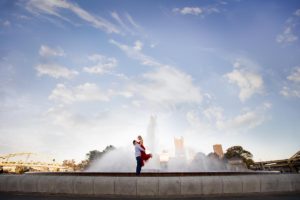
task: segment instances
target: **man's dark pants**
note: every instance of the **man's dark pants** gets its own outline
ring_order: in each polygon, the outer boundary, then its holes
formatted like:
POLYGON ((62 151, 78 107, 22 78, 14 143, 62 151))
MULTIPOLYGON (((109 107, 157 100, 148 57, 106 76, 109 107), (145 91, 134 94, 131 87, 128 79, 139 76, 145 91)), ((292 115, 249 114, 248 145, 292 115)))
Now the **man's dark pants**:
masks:
POLYGON ((142 160, 140 156, 136 157, 137 164, 136 167, 136 175, 140 175, 141 170, 142 166, 142 160))

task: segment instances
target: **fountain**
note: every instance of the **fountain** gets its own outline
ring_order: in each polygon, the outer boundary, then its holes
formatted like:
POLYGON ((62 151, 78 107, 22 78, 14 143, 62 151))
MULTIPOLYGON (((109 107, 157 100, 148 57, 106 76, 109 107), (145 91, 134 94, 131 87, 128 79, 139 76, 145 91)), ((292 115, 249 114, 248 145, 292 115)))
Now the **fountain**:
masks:
MULTIPOLYGON (((201 153, 194 155, 194 159, 188 161, 186 154, 184 145, 184 141, 183 137, 179 138, 174 138, 175 150, 175 155, 171 156, 166 150, 165 154, 167 155, 163 159, 162 156, 163 152, 159 152, 158 146, 159 142, 156 136, 157 125, 156 118, 157 117, 151 116, 149 122, 145 139, 145 144, 147 151, 153 154, 153 158, 148 161, 141 171, 144 173, 149 173, 156 172, 160 174, 165 173, 171 172, 173 173, 177 172, 181 173, 196 172, 231 172, 232 170, 227 169, 226 165, 218 159, 214 158, 210 158, 201 153)), ((121 172, 134 173, 136 162, 133 156, 133 149, 132 145, 128 145, 127 147, 123 147, 109 152, 99 159, 93 162, 86 172, 121 172)), ((245 168, 243 171, 247 171, 245 168)))

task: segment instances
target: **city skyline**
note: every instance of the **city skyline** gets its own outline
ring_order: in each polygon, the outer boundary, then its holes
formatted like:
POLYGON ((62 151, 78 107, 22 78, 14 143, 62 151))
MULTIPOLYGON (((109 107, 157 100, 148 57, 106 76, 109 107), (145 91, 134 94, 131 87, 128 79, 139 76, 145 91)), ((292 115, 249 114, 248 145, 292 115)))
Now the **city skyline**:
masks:
POLYGON ((131 141, 139 135, 146 136, 150 117, 156 116, 156 137, 160 150, 173 149, 173 137, 183 136, 185 147, 207 154, 212 151, 212 144, 222 144, 224 151, 231 146, 240 145, 253 154, 255 161, 283 159, 288 158, 300 150, 300 56, 300 2, 295 0, 282 1, 278 0, 262 1, 229 0, 201 1, 98 1, 20 0, 12 1, 0 0, 0 121, 0 155, 15 152, 34 152, 55 155, 59 158, 83 160, 87 152, 95 149, 102 150, 108 145, 119 147, 131 147, 131 141))

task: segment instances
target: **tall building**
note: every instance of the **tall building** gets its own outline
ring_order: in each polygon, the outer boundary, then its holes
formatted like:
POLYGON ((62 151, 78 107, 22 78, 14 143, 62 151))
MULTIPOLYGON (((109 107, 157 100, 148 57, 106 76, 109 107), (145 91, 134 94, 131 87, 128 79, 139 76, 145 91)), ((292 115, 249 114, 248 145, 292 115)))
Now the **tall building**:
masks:
POLYGON ((213 145, 213 147, 214 153, 218 155, 220 159, 221 158, 225 155, 224 154, 223 152, 222 145, 221 144, 217 144, 213 145))
POLYGON ((156 118, 155 116, 151 116, 149 122, 149 124, 147 129, 146 144, 147 142, 148 151, 149 149, 151 153, 155 155, 157 152, 158 154, 156 146, 157 141, 155 140, 157 140, 156 135, 156 118))
POLYGON ((184 145, 184 139, 183 137, 177 138, 175 136, 174 140, 175 148, 175 156, 178 157, 183 157, 185 156, 184 145))
POLYGON ((168 164, 170 157, 168 151, 164 150, 159 156, 160 165, 160 169, 163 170, 167 170, 168 168, 168 164))

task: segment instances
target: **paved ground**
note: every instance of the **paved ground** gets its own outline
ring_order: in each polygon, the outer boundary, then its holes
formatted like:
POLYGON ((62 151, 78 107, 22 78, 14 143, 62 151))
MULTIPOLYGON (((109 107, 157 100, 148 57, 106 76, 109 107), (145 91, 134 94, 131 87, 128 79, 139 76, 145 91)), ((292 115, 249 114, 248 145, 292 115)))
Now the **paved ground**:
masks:
POLYGON ((180 200, 178 199, 191 200, 299 200, 300 198, 300 193, 296 194, 289 194, 259 195, 237 196, 228 196, 202 197, 176 198, 164 198, 160 199, 156 198, 129 198, 119 197, 121 198, 116 197, 112 198, 102 197, 89 197, 67 196, 60 196, 46 195, 24 194, 2 193, 0 193, 0 200, 38 200, 42 199, 49 200, 82 200, 107 200, 105 199, 114 200, 132 199, 147 200, 168 200, 173 199, 180 200))

